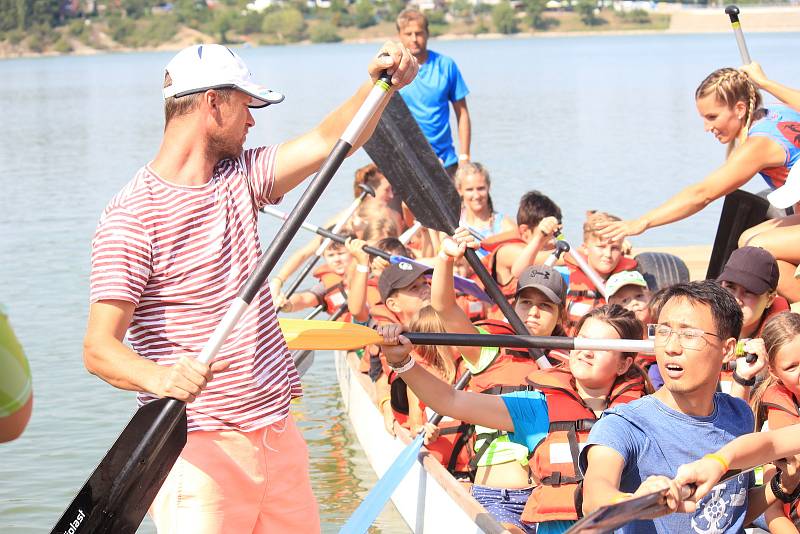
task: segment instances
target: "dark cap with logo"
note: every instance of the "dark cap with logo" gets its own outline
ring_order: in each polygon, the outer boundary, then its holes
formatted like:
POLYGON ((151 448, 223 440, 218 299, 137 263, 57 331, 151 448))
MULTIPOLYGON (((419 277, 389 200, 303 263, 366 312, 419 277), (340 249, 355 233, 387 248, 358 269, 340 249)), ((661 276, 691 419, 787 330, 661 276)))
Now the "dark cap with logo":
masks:
POLYGON ((741 286, 751 293, 762 294, 773 291, 777 288, 779 276, 779 270, 777 262, 773 255, 765 249, 759 247, 745 246, 732 252, 722 272, 716 280, 735 283, 741 286))
POLYGON ((380 276, 378 283, 378 288, 382 301, 386 301, 392 291, 410 286, 419 276, 432 273, 433 269, 427 266, 411 262, 401 261, 386 268, 380 276))
POLYGON ((560 273, 552 267, 541 265, 534 265, 526 268, 521 274, 518 281, 517 292, 517 296, 523 290, 527 288, 534 288, 540 291, 552 302, 559 305, 563 303, 566 297, 567 286, 564 280, 560 273))

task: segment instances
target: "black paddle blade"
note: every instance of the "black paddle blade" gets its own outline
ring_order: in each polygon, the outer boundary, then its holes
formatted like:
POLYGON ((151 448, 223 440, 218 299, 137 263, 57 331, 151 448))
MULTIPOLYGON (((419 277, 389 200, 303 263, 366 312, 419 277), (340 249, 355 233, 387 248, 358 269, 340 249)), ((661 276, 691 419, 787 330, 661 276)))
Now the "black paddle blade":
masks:
POLYGON ((186 443, 187 425, 185 403, 171 399, 159 399, 143 406, 136 413, 52 530, 50 534, 109 533, 118 534, 135 533, 142 521, 144 516, 186 443))
POLYGON ((716 279, 720 274, 730 255, 738 246, 738 239, 745 230, 767 220, 767 211, 770 205, 767 199, 739 189, 726 195, 706 275, 706 279, 716 279))
POLYGON ((399 94, 394 94, 384 111, 374 133, 364 148, 380 170, 387 178, 391 184, 394 192, 399 195, 423 226, 452 234, 458 224, 460 206, 461 202, 452 180, 448 175, 399 94))

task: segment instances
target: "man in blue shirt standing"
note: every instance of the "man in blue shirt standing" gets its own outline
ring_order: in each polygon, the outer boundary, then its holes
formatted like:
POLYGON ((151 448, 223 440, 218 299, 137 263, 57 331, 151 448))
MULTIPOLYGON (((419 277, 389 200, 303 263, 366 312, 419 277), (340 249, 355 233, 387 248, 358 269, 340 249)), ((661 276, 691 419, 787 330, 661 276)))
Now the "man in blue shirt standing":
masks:
POLYGON ((403 99, 439 158, 450 175, 454 174, 459 162, 470 160, 471 125, 466 100, 469 91, 453 59, 427 49, 427 42, 429 37, 427 17, 418 10, 406 9, 399 14, 396 21, 399 39, 404 46, 415 56, 420 66, 418 75, 412 83, 399 91, 403 99), (452 103, 458 125, 459 153, 457 157, 453 142, 449 118, 449 103, 452 103))

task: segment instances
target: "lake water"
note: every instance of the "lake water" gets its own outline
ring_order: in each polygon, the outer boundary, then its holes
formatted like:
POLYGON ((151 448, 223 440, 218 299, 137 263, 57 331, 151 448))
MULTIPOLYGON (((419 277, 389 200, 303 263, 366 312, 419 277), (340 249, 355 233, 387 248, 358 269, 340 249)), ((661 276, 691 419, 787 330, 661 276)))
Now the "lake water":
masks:
MULTIPOLYGON (((27 432, 17 442, 0 446, 0 525, 6 533, 38 532, 49 529, 134 412, 134 398, 88 375, 81 364, 81 341, 86 322, 90 241, 99 215, 106 203, 156 151, 163 128, 160 89, 162 70, 172 53, 144 53, 0 61, 0 121, 5 131, 0 148, 2 169, 0 201, 0 296, 32 364, 35 387, 35 411, 27 432)), ((430 42, 432 48, 455 57, 471 90, 468 101, 473 123, 473 158, 485 164, 493 176, 495 206, 513 217, 519 196, 528 189, 541 189, 557 201, 564 211, 567 237, 576 242, 586 209, 603 209, 624 217, 636 216, 721 164, 725 149, 703 130, 692 99, 696 85, 716 67, 739 64, 733 35, 714 35, 655 35, 430 42)), ((248 145, 275 143, 307 131, 366 79, 365 65, 378 46, 340 44, 240 50, 257 79, 287 94, 286 103, 255 112, 256 124, 249 136, 248 145)), ((335 532, 375 481, 340 407, 330 355, 321 354, 305 378, 306 397, 293 408, 310 445, 314 483, 326 532, 335 532)), ((772 77, 791 86, 800 87, 800 75, 790 51, 799 49, 799 34, 748 34, 749 49, 772 77)), ((709 244, 713 239, 721 203, 716 203, 693 218, 633 239, 639 246, 709 244)), ((368 160, 362 151, 345 163, 309 220, 319 223, 350 202, 353 171, 368 160)), ((389 508, 376 524, 379 532, 405 532, 398 515, 389 508)), ((262 239, 270 240, 278 225, 265 217, 261 225, 262 239)), ((300 193, 289 194, 282 206, 288 211, 300 193)), ((763 185, 754 179, 747 188, 760 191, 763 185)), ((153 532, 146 521, 141 531, 153 532)))

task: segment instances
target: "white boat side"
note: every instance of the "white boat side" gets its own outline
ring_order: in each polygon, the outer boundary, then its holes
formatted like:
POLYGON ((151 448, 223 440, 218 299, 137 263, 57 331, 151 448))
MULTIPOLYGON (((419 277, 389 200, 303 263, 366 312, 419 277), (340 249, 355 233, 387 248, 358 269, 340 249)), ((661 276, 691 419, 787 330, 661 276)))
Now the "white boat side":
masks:
MULTIPOLYGON (((417 534, 426 533, 456 532, 461 533, 509 534, 508 530, 498 523, 435 458, 423 448, 416 463, 402 481, 392 496, 393 503, 411 530, 417 534)), ((411 439, 406 431, 402 437, 393 438, 384 429, 383 419, 367 389, 371 385, 368 377, 354 368, 355 356, 349 357, 344 351, 336 351, 335 356, 337 375, 344 405, 361 446, 377 476, 381 478, 411 439)))

